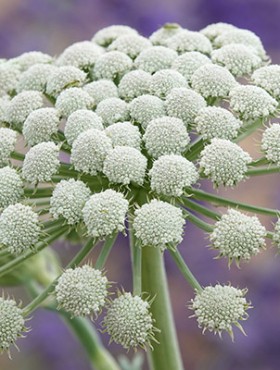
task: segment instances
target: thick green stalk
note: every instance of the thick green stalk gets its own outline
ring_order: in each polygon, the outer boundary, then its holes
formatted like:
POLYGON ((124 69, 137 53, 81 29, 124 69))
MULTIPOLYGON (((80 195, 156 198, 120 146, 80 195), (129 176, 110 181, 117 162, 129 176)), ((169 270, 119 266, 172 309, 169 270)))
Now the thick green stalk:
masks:
POLYGON ((265 167, 253 168, 249 169, 246 173, 247 176, 251 176, 266 175, 276 173, 280 173, 280 166, 267 166, 269 167, 265 167))
POLYGON ((153 344, 154 349, 150 352, 149 357, 152 369, 150 370, 183 370, 183 366, 178 345, 169 295, 165 270, 162 252, 158 248, 152 247, 144 247, 142 251, 142 291, 148 293, 151 299, 154 298, 151 308, 152 315, 155 320, 155 326, 161 331, 155 334, 155 337, 158 342, 153 344))
POLYGON ((213 230, 213 226, 205 222, 191 213, 185 210, 183 210, 183 212, 188 220, 195 225, 201 229, 207 232, 212 232, 213 230))

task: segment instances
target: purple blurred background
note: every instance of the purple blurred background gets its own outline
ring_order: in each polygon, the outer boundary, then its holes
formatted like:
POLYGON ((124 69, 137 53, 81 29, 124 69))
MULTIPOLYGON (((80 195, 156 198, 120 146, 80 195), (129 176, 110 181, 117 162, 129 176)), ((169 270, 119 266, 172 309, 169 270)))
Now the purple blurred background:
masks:
MULTIPOLYGON (((0 57, 13 57, 25 51, 40 50, 54 55, 73 42, 91 38, 96 31, 105 26, 112 24, 126 24, 136 28, 144 35, 148 35, 166 22, 176 22, 192 30, 198 30, 211 23, 221 21, 252 30, 260 36, 274 63, 280 62, 280 0, 274 0, 141 0, 79 0, 0 0, 0 57)), ((234 344, 225 334, 223 341, 210 334, 202 336, 194 319, 188 319, 190 312, 186 307, 187 303, 192 297, 192 291, 180 275, 173 262, 167 258, 166 262, 175 317, 186 370, 280 370, 280 259, 275 250, 269 246, 267 250, 239 270, 235 266, 228 270, 226 260, 213 260, 214 253, 206 248, 208 241, 202 232, 188 223, 186 229, 186 237, 180 248, 190 267, 203 285, 218 282, 225 283, 229 281, 240 287, 248 287, 249 291, 248 296, 255 308, 249 312, 251 317, 244 325, 247 338, 236 331, 234 344)), ((9 361, 4 354, 0 359, 0 370, 90 370, 85 353, 58 317, 52 313, 41 310, 36 312, 31 323, 32 329, 27 338, 19 341, 20 353, 13 352, 13 361, 9 361)), ((219 191, 230 197, 264 206, 275 208, 280 208, 279 185, 279 174, 240 184, 234 191, 219 191)), ((124 238, 119 238, 107 266, 110 280, 116 281, 126 289, 130 289, 131 276, 128 247, 124 238)), ((257 156, 256 138, 245 142, 241 145, 253 155, 257 156)), ((78 249, 72 246, 60 244, 57 249, 64 255, 78 249)), ((268 229, 272 229, 272 219, 261 217, 260 219, 268 229)), ((123 352, 120 347, 111 345, 110 349, 117 355, 123 352)))

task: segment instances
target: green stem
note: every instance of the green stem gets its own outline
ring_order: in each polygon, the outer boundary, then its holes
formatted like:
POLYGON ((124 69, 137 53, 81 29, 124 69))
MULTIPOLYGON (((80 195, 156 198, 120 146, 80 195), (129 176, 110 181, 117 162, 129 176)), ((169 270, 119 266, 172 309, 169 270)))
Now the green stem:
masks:
POLYGON ((204 141, 203 139, 199 137, 198 139, 191 144, 187 153, 186 154, 186 158, 190 161, 196 160, 204 146, 204 141))
POLYGON ((62 311, 61 313, 65 322, 76 336, 79 340, 89 357, 93 368, 93 370, 121 370, 121 369, 109 352, 104 348, 100 342, 99 338, 92 325, 89 319, 76 317, 72 318, 67 314, 62 311))
POLYGON ((67 231, 69 230, 69 226, 59 226, 58 230, 42 241, 36 245, 36 250, 30 250, 15 258, 6 264, 0 267, 0 277, 4 276, 6 274, 11 271, 17 266, 19 265, 26 260, 31 257, 36 253, 44 249, 45 248, 55 240, 57 239, 67 231))
POLYGON ((140 296, 142 292, 142 275, 141 271, 142 267, 142 249, 141 247, 136 245, 134 232, 132 226, 132 221, 130 217, 129 219, 129 240, 131 255, 132 265, 133 289, 133 293, 134 295, 138 295, 140 296))
POLYGON ((239 134, 233 141, 237 143, 245 139, 246 138, 258 129, 263 123, 263 119, 259 119, 249 124, 247 124, 247 126, 245 122, 245 126, 240 129, 239 134))
POLYGON ((16 160, 23 161, 25 159, 25 155, 21 153, 19 153, 15 151, 14 150, 11 154, 11 158, 15 159, 16 160))
POLYGON ((255 166, 253 167, 257 166, 269 164, 269 161, 264 157, 262 157, 250 163, 249 166, 255 166))
POLYGON ((191 287, 197 291, 202 291, 202 287, 192 273, 181 255, 178 250, 169 250, 169 252, 174 260, 185 279, 187 280, 191 287))
POLYGON ((193 196, 195 199, 207 201, 213 204, 215 204, 219 206, 226 206, 224 207, 232 206, 236 208, 242 209, 250 212, 262 214, 278 217, 280 213, 280 211, 279 210, 261 207, 255 206, 240 202, 221 197, 204 191, 192 188, 188 191, 188 194, 193 196))
POLYGON ((185 206, 188 208, 201 214, 212 219, 216 220, 220 219, 221 215, 220 214, 201 205, 195 202, 190 200, 186 197, 181 197, 179 201, 185 206))
POLYGON ((108 237, 107 237, 103 245, 100 253, 96 262, 95 267, 95 268, 100 270, 104 268, 105 265, 110 253, 113 246, 116 240, 118 233, 115 233, 108 237))
MULTIPOLYGON (((23 309, 23 315, 26 316, 28 315, 36 309, 48 296, 54 289, 56 285, 59 278, 59 277, 55 278, 52 283, 41 293, 31 302, 23 309)), ((86 243, 84 246, 77 254, 67 266, 66 268, 72 268, 78 265, 88 254, 91 250, 92 250, 94 241, 91 237, 86 243)))
POLYGON ((24 190, 24 195, 28 197, 29 198, 46 198, 51 196, 53 192, 53 188, 37 188, 32 189, 28 188, 24 190))
POLYGON ((155 334, 156 340, 161 344, 155 343, 153 346, 154 348, 149 355, 153 370, 183 370, 183 366, 178 346, 178 341, 176 335, 172 311, 170 301, 166 276, 163 258, 163 255, 159 248, 151 247, 142 247, 142 286, 143 292, 147 292, 151 298, 154 298, 151 308, 152 315, 155 320, 155 326, 161 331, 155 334))
POLYGON ((186 216, 187 219, 192 223, 201 229, 207 232, 212 232, 213 230, 213 226, 205 222, 191 213, 185 210, 183 210, 183 212, 186 216))
POLYGON ((256 168, 249 169, 246 173, 247 176, 252 176, 265 175, 275 173, 279 173, 280 171, 280 166, 272 166, 268 167, 264 167, 256 168))

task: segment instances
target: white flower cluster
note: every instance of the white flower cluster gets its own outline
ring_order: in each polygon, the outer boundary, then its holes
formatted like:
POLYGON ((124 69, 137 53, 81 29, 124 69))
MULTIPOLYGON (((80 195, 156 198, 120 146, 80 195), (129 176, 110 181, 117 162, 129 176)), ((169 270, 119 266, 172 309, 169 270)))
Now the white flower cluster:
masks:
POLYGON ((210 234, 210 240, 212 241, 213 247, 219 251, 220 255, 228 258, 230 264, 232 260, 236 260, 237 264, 241 260, 248 260, 253 256, 259 253, 261 248, 265 248, 265 243, 266 229, 261 224, 257 217, 253 216, 248 216, 234 209, 230 209, 227 213, 223 215, 219 221, 215 225, 214 231, 210 234))
POLYGON ((124 292, 112 301, 109 307, 103 322, 103 325, 106 331, 114 342, 121 344, 126 349, 134 348, 139 346, 144 347, 149 346, 152 338, 154 329, 152 316, 149 310, 150 308, 150 303, 138 296, 134 296, 130 293, 124 292))
POLYGON ((6 246, 10 253, 16 255, 21 253, 27 249, 35 246, 39 239, 40 233, 40 227, 39 223, 38 214, 34 212, 30 206, 26 206, 22 204, 18 203, 17 204, 11 205, 4 209, 4 210, 0 216, 0 245, 6 246))
POLYGON ((110 189, 106 190, 106 191, 92 195, 86 203, 83 209, 83 219, 86 225, 89 235, 96 237, 103 238, 110 235, 115 232, 124 230, 124 223, 127 211, 128 211, 128 201, 124 198, 123 194, 110 189))
POLYGON ((13 299, 5 299, 2 297, 0 297, 0 315, 1 319, 0 330, 0 348, 1 352, 5 350, 9 351, 11 344, 14 344, 18 337, 20 337, 22 332, 26 330, 24 326, 25 322, 22 312, 21 308, 18 307, 13 299))
POLYGON ((245 174, 247 170, 247 166, 252 160, 249 154, 236 144, 228 140, 214 138, 209 145, 206 146, 201 153, 200 166, 201 170, 206 176, 210 177, 214 184, 217 186, 223 185, 232 187, 245 178, 245 174))
MULTIPOLYGON (((189 214, 189 220, 208 232, 212 227, 191 212, 197 212, 212 217, 214 213, 196 202, 199 198, 194 189, 200 178, 208 177, 217 186, 234 186, 258 169, 259 161, 254 161, 237 143, 259 124, 278 114, 280 65, 266 65, 268 58, 260 40, 253 32, 217 22, 195 33, 176 24, 167 24, 146 38, 130 27, 118 25, 107 27, 97 32, 91 40, 76 42, 54 58, 40 52, 29 52, 9 60, 0 60, 0 242, 5 257, 7 252, 15 255, 35 248, 38 241, 43 243, 47 237, 41 230, 44 225, 53 237, 62 224, 69 238, 86 230, 89 237, 102 240, 126 229, 126 222, 134 234, 137 247, 154 247, 174 253, 177 246, 182 241, 185 222, 184 214, 189 214), (25 145, 25 154, 17 152, 25 145), (188 201, 185 196, 195 198, 188 201)), ((127 348, 147 345, 153 338, 153 323, 149 304, 139 296, 124 293, 110 303, 104 325, 113 340, 127 348)), ((97 314, 104 305, 107 295, 108 282, 101 272, 86 265, 64 271, 55 289, 59 306, 73 315, 97 314)), ((256 217, 250 217, 231 209, 217 221, 210 238, 215 249, 230 260, 250 259, 264 246, 265 230, 256 217)), ((220 333, 223 329, 232 334, 232 325, 245 318, 248 305, 244 297, 244 291, 227 286, 216 285, 197 292, 192 306, 201 328, 220 333)), ((273 172, 280 163, 280 123, 267 124, 263 134, 261 146, 267 161, 274 163, 273 172)), ((0 326, 0 348, 7 349, 21 330, 20 325, 12 326, 4 301, 0 299, 0 317, 5 311, 3 322, 0 326)), ((280 221, 275 225, 274 242, 279 245, 280 221)))
POLYGON ((77 180, 72 179, 68 180, 63 180, 57 184, 50 199, 50 212, 56 220, 61 216, 66 219, 67 223, 71 225, 79 222, 82 218, 82 210, 86 202, 89 199, 91 192, 84 182, 77 180))
POLYGON ((97 315, 101 310, 105 304, 106 298, 108 294, 107 288, 108 286, 108 281, 101 271, 95 269, 88 265, 82 265, 84 266, 65 270, 58 280, 55 290, 56 298, 58 303, 58 307, 61 308, 75 316, 97 315))
POLYGON ((235 325, 244 333, 243 329, 239 321, 244 320, 249 316, 246 311, 250 306, 245 297, 246 291, 229 286, 223 286, 218 284, 214 286, 208 286, 196 294, 195 298, 192 300, 190 308, 194 311, 194 315, 197 319, 198 325, 204 332, 207 330, 221 335, 222 331, 227 331, 233 340, 233 335, 232 326, 235 325))
POLYGON ((135 211, 135 218, 133 224, 136 236, 139 240, 142 246, 151 246, 163 249, 168 248, 166 247, 172 248, 176 247, 182 240, 183 228, 185 221, 183 217, 181 209, 178 208, 166 202, 153 199, 150 203, 145 204, 140 208, 135 211))

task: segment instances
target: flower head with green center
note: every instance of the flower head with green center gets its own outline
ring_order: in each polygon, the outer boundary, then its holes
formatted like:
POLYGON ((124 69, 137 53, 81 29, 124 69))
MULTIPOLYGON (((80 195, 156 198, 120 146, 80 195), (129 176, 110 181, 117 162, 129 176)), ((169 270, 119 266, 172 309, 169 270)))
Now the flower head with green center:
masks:
POLYGON ((194 317, 196 317, 199 326, 204 332, 208 330, 211 332, 218 333, 221 337, 222 331, 227 331, 233 340, 234 336, 232 326, 235 325, 245 334, 243 329, 239 321, 246 320, 248 317, 247 310, 250 306, 245 297, 247 290, 245 289, 241 290, 230 286, 224 286, 217 284, 218 285, 205 287, 202 291, 196 293, 195 297, 191 302, 190 309, 194 311, 194 317))
POLYGON ((130 293, 124 292, 112 301, 105 317, 103 323, 105 330, 110 336, 110 340, 122 345, 126 349, 140 347, 145 348, 151 346, 151 342, 153 339, 154 327, 153 323, 154 321, 150 312, 150 306, 149 302, 144 300, 139 296, 134 296, 130 293))
POLYGON ((61 275, 55 288, 55 294, 59 307, 74 316, 80 316, 95 315, 99 314, 102 308, 104 307, 108 293, 108 281, 101 271, 94 268, 88 265, 84 265, 81 267, 77 267, 73 269, 66 269, 62 275, 61 275))

